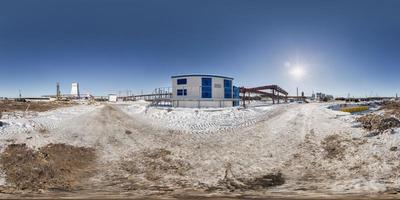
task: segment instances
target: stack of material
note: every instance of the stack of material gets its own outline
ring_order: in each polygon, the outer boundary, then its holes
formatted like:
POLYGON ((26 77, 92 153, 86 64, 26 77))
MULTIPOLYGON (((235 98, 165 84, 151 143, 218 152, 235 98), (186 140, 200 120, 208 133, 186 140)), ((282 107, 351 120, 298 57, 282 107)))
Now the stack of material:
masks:
POLYGON ((370 109, 369 108, 368 106, 355 106, 353 107, 346 107, 339 109, 343 112, 346 112, 353 113, 365 111, 370 109))
POLYGON ((392 115, 398 118, 400 118, 400 102, 396 101, 390 101, 388 102, 384 102, 384 103, 381 107, 380 109, 385 111, 387 114, 392 115))
POLYGON ((387 130, 390 130, 394 128, 400 127, 400 121, 397 119, 393 117, 386 117, 379 115, 373 114, 369 114, 358 118, 357 121, 361 123, 363 127, 364 128, 370 131, 376 132, 377 134, 381 134, 387 130))

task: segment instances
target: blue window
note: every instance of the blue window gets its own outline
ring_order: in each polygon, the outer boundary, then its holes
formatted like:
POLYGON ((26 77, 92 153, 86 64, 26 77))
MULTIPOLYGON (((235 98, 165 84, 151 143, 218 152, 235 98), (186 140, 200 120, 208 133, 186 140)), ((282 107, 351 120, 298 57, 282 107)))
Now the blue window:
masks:
POLYGON ((238 87, 234 86, 233 87, 233 99, 237 99, 233 101, 233 106, 239 106, 240 104, 240 99, 239 101, 240 97, 240 89, 238 87))
POLYGON ((186 85, 187 83, 187 79, 177 79, 177 85, 186 85))
POLYGON ((232 98, 232 80, 224 79, 224 97, 227 98, 232 98))
POLYGON ((210 78, 202 78, 202 98, 212 98, 212 79, 210 78))
POLYGON ((236 99, 240 99, 240 89, 238 87, 234 86, 233 87, 233 98, 236 99))
POLYGON ((187 96, 187 89, 178 89, 177 92, 177 96, 187 96))

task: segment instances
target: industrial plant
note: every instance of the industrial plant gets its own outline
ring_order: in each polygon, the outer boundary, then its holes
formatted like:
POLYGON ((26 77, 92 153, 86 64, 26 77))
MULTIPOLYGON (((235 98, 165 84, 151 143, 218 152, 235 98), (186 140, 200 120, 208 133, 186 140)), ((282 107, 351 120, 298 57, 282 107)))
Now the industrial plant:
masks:
POLYGON ((0 0, 0 199, 129 199, 180 200, 333 199, 400 199, 400 100, 398 96, 400 81, 400 0, 195 0, 0 0))

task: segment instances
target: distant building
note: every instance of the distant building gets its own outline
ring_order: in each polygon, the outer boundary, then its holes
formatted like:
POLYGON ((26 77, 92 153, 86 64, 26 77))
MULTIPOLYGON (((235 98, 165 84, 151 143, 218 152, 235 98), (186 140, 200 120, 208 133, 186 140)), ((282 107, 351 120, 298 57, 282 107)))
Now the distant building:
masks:
POLYGON ((80 98, 79 85, 79 83, 72 83, 71 92, 71 96, 75 98, 80 98))
POLYGON ((108 99, 109 102, 117 102, 118 97, 117 96, 116 94, 109 94, 108 99))
POLYGON ((325 98, 325 94, 323 93, 317 92, 316 95, 316 99, 317 101, 321 101, 325 98))
POLYGON ((333 95, 326 95, 325 98, 329 101, 334 99, 333 95))
POLYGON ((316 98, 316 94, 315 96, 314 90, 312 93, 311 100, 315 100, 316 98))
POLYGON ((319 101, 329 101, 334 99, 335 98, 331 95, 327 95, 323 93, 316 93, 316 100, 319 101))
POLYGON ((221 76, 209 75, 182 75, 178 76, 172 76, 172 103, 173 107, 186 107, 193 108, 214 107, 212 108, 221 107, 226 107, 239 106, 239 88, 233 86, 233 78, 221 76))

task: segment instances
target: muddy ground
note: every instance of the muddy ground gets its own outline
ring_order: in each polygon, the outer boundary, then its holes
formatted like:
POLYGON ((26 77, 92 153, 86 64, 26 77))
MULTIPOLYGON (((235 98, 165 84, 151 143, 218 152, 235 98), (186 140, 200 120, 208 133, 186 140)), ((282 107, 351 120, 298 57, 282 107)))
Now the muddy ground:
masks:
POLYGON ((63 107, 67 107, 72 106, 77 104, 73 102, 63 101, 42 102, 20 102, 8 100, 1 100, 0 103, 0 116, 2 112, 27 111, 31 111, 42 112, 52 110, 63 107))
POLYGON ((395 118, 400 118, 400 103, 396 101, 390 101, 383 103, 383 104, 380 108, 380 110, 386 111, 385 112, 386 115, 391 115, 397 117, 395 118))
POLYGON ((384 102, 379 109, 380 113, 379 114, 375 113, 370 113, 357 118, 357 122, 359 122, 363 128, 369 131, 367 136, 371 136, 370 137, 378 135, 385 133, 393 133, 395 128, 400 127, 400 102, 390 101, 386 102, 384 102))
POLYGON ((79 189, 79 184, 92 174, 95 170, 94 162, 96 157, 94 149, 79 147, 63 144, 49 144, 36 150, 30 148, 23 144, 12 144, 7 147, 1 155, 0 160, 1 168, 5 175, 7 186, 3 188, 3 191, 13 192, 18 191, 37 192, 43 190, 70 191, 79 189))

